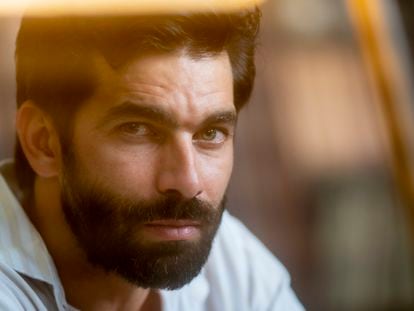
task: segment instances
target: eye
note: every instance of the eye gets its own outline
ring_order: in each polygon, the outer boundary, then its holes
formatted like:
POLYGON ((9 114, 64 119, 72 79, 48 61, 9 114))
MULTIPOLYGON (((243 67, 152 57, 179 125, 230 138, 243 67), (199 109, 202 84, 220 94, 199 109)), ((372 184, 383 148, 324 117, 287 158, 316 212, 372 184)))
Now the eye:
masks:
POLYGON ((158 135, 157 134, 153 128, 149 125, 144 123, 138 122, 128 122, 130 123, 125 123, 119 126, 118 129, 121 133, 131 136, 140 137, 155 137, 158 135))
POLYGON ((202 131, 195 136, 195 140, 201 143, 201 142, 205 142, 211 144, 219 144, 223 143, 226 139, 228 135, 226 131, 221 129, 215 128, 209 128, 202 131))

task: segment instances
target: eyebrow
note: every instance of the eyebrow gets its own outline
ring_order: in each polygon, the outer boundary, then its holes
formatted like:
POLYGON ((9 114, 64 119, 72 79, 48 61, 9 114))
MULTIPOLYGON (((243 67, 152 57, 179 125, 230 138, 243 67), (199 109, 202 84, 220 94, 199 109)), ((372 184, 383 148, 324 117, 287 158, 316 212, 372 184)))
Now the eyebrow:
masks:
POLYGON ((168 113, 161 109, 141 103, 135 103, 130 101, 126 101, 120 105, 110 108, 103 119, 101 124, 114 120, 126 117, 139 117, 154 121, 154 122, 161 123, 169 127, 173 128, 177 128, 178 124, 174 118, 168 113))
POLYGON ((233 110, 229 110, 227 111, 222 111, 216 112, 211 115, 205 119, 202 123, 202 127, 209 125, 209 124, 226 123, 232 126, 236 124, 237 120, 237 113, 233 110))
MULTIPOLYGON (((111 121, 127 117, 135 117, 144 118, 174 129, 179 127, 177 120, 168 112, 162 109, 138 102, 127 101, 119 105, 111 108, 110 108, 105 115, 100 123, 101 125, 111 121)), ((201 127, 211 124, 218 123, 227 123, 234 126, 237 121, 237 113, 233 110, 216 111, 208 116, 202 123, 201 127)))

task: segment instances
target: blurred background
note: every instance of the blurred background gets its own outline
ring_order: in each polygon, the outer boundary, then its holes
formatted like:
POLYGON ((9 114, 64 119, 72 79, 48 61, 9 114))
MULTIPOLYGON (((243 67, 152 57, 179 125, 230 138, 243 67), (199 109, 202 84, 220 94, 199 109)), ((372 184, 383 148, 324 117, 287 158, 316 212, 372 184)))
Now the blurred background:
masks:
MULTIPOLYGON (((268 0, 263 6, 263 20, 257 56, 257 80, 251 103, 241 112, 237 136, 235 169, 229 190, 228 209, 243 221, 283 263, 291 273, 293 287, 307 310, 414 310, 414 188, 413 184, 414 146, 414 105, 412 72, 414 31, 414 1, 268 0)), ((13 155, 15 99, 14 62, 14 42, 19 23, 19 17, 0 17, 0 160, 13 155)))

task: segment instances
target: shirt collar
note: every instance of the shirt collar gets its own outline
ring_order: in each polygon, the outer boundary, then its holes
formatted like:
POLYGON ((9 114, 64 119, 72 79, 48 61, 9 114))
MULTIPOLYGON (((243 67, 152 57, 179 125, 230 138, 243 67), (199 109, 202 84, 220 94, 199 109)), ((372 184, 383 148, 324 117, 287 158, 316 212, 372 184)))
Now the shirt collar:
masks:
POLYGON ((8 160, 0 162, 0 260, 5 264, 14 270, 29 277, 46 282, 52 286, 58 305, 66 305, 63 288, 59 279, 57 271, 52 259, 48 252, 44 242, 26 214, 17 198, 16 193, 11 190, 16 183, 13 171, 13 162, 8 160))

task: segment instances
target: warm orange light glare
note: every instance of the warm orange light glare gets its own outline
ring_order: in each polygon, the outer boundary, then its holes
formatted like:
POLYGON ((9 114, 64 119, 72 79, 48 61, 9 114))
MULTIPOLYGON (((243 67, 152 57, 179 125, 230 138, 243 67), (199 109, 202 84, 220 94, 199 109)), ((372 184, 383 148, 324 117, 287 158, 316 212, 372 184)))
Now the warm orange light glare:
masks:
POLYGON ((254 6, 263 2, 265 0, 134 0, 40 0, 0 0, 0 15, 13 15, 20 14, 29 7, 31 14, 38 15, 95 14, 121 14, 172 13, 182 11, 202 11, 206 10, 223 11, 232 11, 254 6))

